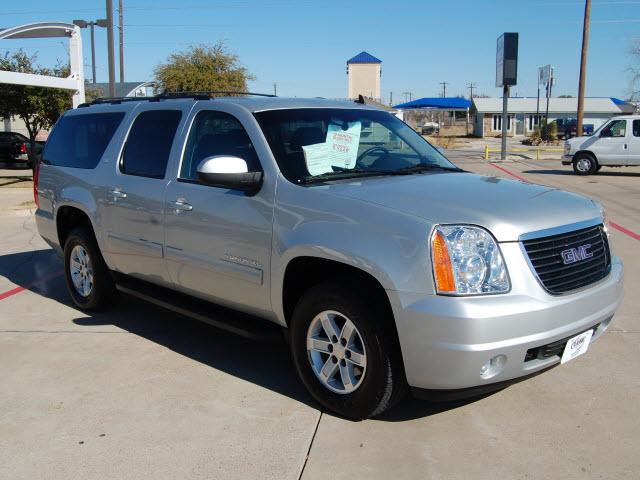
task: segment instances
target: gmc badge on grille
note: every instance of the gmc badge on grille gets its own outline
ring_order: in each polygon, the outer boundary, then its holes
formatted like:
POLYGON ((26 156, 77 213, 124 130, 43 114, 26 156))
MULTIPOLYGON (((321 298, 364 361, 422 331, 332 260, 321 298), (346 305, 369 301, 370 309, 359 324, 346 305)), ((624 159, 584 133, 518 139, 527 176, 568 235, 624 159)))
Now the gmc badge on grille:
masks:
POLYGON ((564 264, 567 265, 582 261, 587 259, 593 257, 593 253, 589 251, 591 244, 586 244, 576 248, 572 248, 561 251, 561 256, 564 264))

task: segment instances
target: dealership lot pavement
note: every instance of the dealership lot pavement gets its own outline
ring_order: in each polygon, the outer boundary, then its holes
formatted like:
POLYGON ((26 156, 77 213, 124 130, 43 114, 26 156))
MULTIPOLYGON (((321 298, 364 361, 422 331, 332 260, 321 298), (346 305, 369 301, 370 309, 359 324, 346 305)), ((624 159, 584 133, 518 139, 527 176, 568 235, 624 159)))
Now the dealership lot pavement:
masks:
POLYGON ((451 152, 450 157, 466 170, 506 178, 519 178, 585 194, 603 203, 610 219, 613 250, 626 263, 625 300, 609 331, 580 358, 541 375, 475 401, 452 404, 431 404, 409 399, 381 419, 353 423, 320 411, 298 382, 283 342, 260 343, 243 339, 125 296, 115 310, 90 316, 72 307, 60 275, 61 263, 36 233, 32 213, 19 205, 27 205, 31 195, 29 188, 0 188, 0 426, 0 479, 172 478, 324 478, 505 478, 622 479, 637 477, 640 465, 640 299, 636 292, 640 291, 640 168, 603 169, 598 176, 578 177, 556 160, 522 160, 489 164, 472 153, 451 152))

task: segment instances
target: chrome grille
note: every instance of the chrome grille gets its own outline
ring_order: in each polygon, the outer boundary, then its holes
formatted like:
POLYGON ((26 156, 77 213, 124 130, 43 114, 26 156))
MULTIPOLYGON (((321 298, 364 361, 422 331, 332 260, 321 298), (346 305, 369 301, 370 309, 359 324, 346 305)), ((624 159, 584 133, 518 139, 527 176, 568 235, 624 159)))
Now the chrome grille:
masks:
POLYGON ((607 276, 610 269, 610 252, 606 234, 601 224, 571 232, 523 241, 523 245, 531 263, 542 285, 550 294, 562 294, 592 284, 607 276))

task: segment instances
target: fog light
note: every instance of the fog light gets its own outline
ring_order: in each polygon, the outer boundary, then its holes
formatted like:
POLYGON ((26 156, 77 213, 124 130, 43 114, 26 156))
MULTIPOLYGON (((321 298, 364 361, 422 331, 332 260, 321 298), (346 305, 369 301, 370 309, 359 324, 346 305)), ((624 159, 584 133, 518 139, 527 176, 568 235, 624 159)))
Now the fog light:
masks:
POLYGON ((507 357, 504 355, 497 355, 491 359, 481 367, 480 372, 481 378, 486 379, 492 378, 502 372, 506 363, 507 357))

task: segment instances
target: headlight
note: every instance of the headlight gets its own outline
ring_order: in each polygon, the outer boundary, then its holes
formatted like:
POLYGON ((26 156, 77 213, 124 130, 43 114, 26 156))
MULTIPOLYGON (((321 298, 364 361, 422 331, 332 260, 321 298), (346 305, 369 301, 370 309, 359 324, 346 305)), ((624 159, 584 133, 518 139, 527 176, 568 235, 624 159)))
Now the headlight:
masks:
POLYGON ((458 225, 441 225, 435 227, 431 241, 432 261, 437 293, 452 295, 470 295, 500 293, 508 292, 510 288, 510 283, 506 267, 498 245, 490 234, 485 230, 479 227, 458 225))
POLYGON ((592 203, 600 210, 600 215, 602 219, 603 228, 608 238, 609 237, 610 237, 609 227, 608 229, 609 224, 605 209, 604 208, 602 204, 592 199, 592 203))

